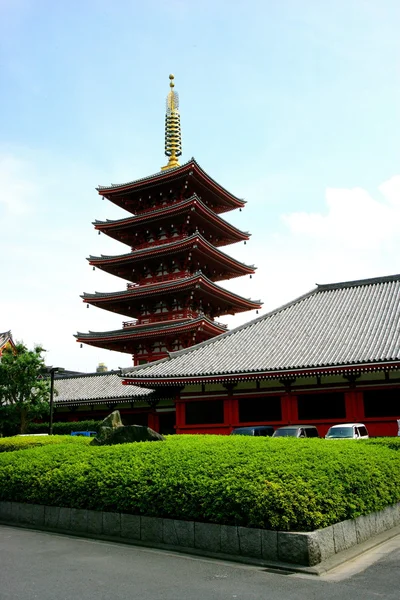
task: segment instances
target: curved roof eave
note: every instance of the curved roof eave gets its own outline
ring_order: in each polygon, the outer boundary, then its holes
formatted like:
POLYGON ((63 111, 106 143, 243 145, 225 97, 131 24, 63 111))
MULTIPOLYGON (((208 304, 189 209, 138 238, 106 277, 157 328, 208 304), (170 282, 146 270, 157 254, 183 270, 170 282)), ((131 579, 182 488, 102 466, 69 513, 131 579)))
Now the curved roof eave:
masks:
POLYGON ((149 176, 121 184, 111 184, 108 186, 103 186, 99 185, 96 189, 101 195, 110 194, 114 192, 122 191, 124 189, 137 188, 148 183, 152 183, 156 181, 167 181, 174 178, 177 175, 182 174, 190 167, 197 169, 198 173, 224 195, 231 199, 238 207, 246 205, 246 201, 235 196, 218 183, 204 171, 193 157, 183 165, 163 171, 159 171, 149 176))
POLYGON ((201 210, 209 217, 217 223, 224 229, 230 230, 240 238, 248 240, 251 235, 249 232, 242 231, 224 219, 218 214, 213 211, 195 194, 189 198, 171 205, 151 210, 145 213, 141 213, 124 219, 112 220, 107 219, 106 221, 95 220, 92 224, 99 230, 105 232, 109 228, 127 227, 138 222, 145 224, 148 220, 157 219, 163 216, 173 215, 192 205, 194 200, 197 202, 201 210))
POLYGON ((217 285, 209 279, 202 273, 202 272, 198 272, 186 279, 179 279, 168 282, 161 282, 153 285, 139 286, 135 288, 118 292, 112 292, 89 294, 80 295, 85 302, 92 300, 99 300, 102 298, 105 300, 116 300, 120 297, 127 297, 128 301, 130 297, 147 297, 154 294, 158 294, 161 291, 166 292, 167 290, 176 291, 183 287, 189 287, 194 284, 203 283, 210 289, 219 294, 223 294, 227 298, 231 299, 232 303, 237 302, 243 306, 247 305, 249 310, 261 308, 262 303, 258 300, 253 300, 243 297, 217 285))
POLYGON ((149 248, 144 248, 127 253, 113 256, 106 255, 96 256, 90 255, 87 259, 92 266, 103 266, 109 264, 115 264, 126 263, 158 255, 169 254, 174 251, 179 252, 195 242, 200 242, 205 249, 219 258, 220 262, 232 264, 239 270, 244 269, 250 274, 254 273, 257 268, 253 265, 247 265, 232 257, 209 243, 200 233, 196 232, 190 236, 179 240, 164 244, 160 244, 149 248))

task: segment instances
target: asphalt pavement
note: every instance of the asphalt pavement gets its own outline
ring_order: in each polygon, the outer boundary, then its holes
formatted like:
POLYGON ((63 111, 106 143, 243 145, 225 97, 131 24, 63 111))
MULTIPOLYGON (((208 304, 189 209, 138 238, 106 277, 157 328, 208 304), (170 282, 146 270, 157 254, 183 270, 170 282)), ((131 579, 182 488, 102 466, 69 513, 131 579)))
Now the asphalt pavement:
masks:
POLYGON ((295 573, 281 574, 264 568, 153 549, 0 525, 0 600, 221 600, 233 599, 244 600, 314 600, 345 600, 350 599, 375 600, 379 599, 400 600, 400 535, 322 576, 295 573))

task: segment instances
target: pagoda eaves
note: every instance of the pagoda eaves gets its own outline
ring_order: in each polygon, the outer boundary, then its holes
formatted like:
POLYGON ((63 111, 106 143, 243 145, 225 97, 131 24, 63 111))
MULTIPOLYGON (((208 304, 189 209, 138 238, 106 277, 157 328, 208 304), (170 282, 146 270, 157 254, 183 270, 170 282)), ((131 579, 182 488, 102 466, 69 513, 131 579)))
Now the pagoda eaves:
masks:
MULTIPOLYGON (((90 265, 99 268, 104 271, 132 282, 137 282, 137 273, 131 265, 139 265, 139 273, 141 264, 148 272, 158 269, 161 264, 170 263, 178 255, 186 256, 190 253, 189 260, 186 266, 187 271, 186 275, 198 270, 211 271, 207 274, 214 282, 241 276, 254 274, 256 268, 252 265, 246 265, 226 254, 212 245, 199 233, 192 234, 192 236, 175 241, 139 249, 129 253, 113 256, 103 255, 99 257, 91 256, 87 259, 90 265), (210 273, 213 268, 215 273, 210 273)), ((144 275, 140 274, 138 279, 144 279, 144 275)), ((157 280, 158 276, 154 275, 153 280, 157 280)))
POLYGON ((140 326, 124 327, 123 329, 104 332, 94 332, 84 333, 78 332, 75 336, 78 342, 130 354, 134 354, 147 345, 151 344, 154 337, 158 342, 153 359, 158 359, 177 349, 179 345, 177 336, 184 337, 184 347, 188 347, 226 332, 226 326, 216 322, 200 314, 197 318, 165 323, 161 322, 154 323, 152 327, 147 325, 140 326))
MULTIPOLYGON (((199 272, 190 277, 143 286, 138 286, 118 292, 97 292, 93 294, 85 293, 81 296, 85 303, 132 318, 139 318, 142 305, 146 309, 146 301, 150 304, 161 298, 165 300, 172 296, 175 300, 191 298, 192 306, 186 306, 191 309, 195 306, 202 306, 203 310, 209 307, 207 311, 212 312, 214 317, 261 308, 261 302, 248 299, 225 289, 211 281, 203 274, 199 272)), ((177 306, 176 311, 180 311, 183 306, 177 306)), ((173 309, 170 318, 174 318, 173 309)), ((157 319, 157 313, 153 316, 157 319)))
POLYGON ((149 227, 151 235, 160 237, 179 235, 178 232, 197 228, 205 237, 211 239, 214 246, 218 247, 236 242, 249 240, 250 234, 235 227, 220 217, 205 205, 195 193, 191 197, 175 203, 122 219, 101 221, 97 220, 93 222, 95 229, 133 248, 137 248, 139 243, 143 243, 144 239, 138 238, 138 232, 143 231, 145 227, 149 227), (151 226, 158 228, 152 231, 151 226))
POLYGON ((100 186, 96 188, 100 195, 126 210, 135 214, 142 211, 150 199, 158 201, 168 189, 172 193, 174 189, 181 194, 191 195, 196 192, 215 213, 220 213, 243 207, 246 202, 230 193, 213 179, 200 167, 193 157, 192 159, 183 165, 169 170, 156 173, 148 177, 121 184, 112 184, 108 186, 100 186))

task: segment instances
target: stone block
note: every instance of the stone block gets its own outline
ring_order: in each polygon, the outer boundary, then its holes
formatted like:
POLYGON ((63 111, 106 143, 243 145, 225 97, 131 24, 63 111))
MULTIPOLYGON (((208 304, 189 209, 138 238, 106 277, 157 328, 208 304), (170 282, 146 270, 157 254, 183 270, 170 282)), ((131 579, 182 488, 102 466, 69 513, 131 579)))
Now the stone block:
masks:
POLYGON ((12 502, 11 505, 11 518, 12 522, 17 523, 18 523, 19 515, 19 511, 20 503, 16 502, 12 502))
MULTIPOLYGON (((67 507, 60 507, 59 517, 58 522, 58 528, 65 530, 70 530, 71 528, 71 512, 76 509, 72 509, 67 507)), ((74 527, 73 530, 75 530, 74 527)))
POLYGON ((378 533, 385 531, 397 526, 399 523, 399 505, 394 505, 388 507, 383 510, 376 513, 376 525, 378 533))
POLYGON ((141 517, 137 515, 123 514, 122 513, 121 517, 120 533, 121 537, 134 540, 141 540, 140 525, 140 521, 141 517))
POLYGON ((262 559, 278 561, 278 532, 276 531, 262 530, 261 535, 262 559))
POLYGON ((185 521, 170 519, 163 519, 163 543, 171 545, 190 548, 194 548, 194 522, 190 521, 185 521))
POLYGON ((11 521, 12 509, 12 502, 3 501, 1 502, 0 503, 0 520, 7 522, 11 521))
POLYGON ((337 553, 352 547, 357 544, 357 537, 355 521, 353 520, 346 520, 341 522, 337 523, 332 526, 333 530, 335 553, 337 553))
POLYGON ((103 520, 102 531, 103 535, 111 536, 120 537, 121 533, 121 517, 120 513, 103 512, 103 520))
POLYGON ((88 528, 87 510, 83 509, 71 508, 70 511, 70 527, 72 531, 86 533, 88 528))
POLYGON ((320 552, 320 560, 323 561, 335 554, 335 546, 333 528, 334 527, 330 526, 325 528, 318 530, 314 532, 319 548, 320 552))
POLYGON ((355 523, 357 539, 357 543, 361 543, 367 540, 376 534, 376 518, 374 513, 368 515, 360 516, 355 519, 355 523))
POLYGON ((87 510, 87 533, 96 534, 101 534, 103 525, 103 513, 100 511, 87 510))
POLYGON ((147 542, 162 543, 163 539, 163 519, 154 517, 149 517, 141 516, 141 540, 147 542))
POLYGON ((312 566, 321 562, 321 554, 317 538, 314 531, 310 533, 292 532, 278 532, 278 556, 279 560, 286 562, 308 566, 312 566))
POLYGON ((21 524, 32 524, 32 506, 34 505, 29 504, 19 503, 15 503, 16 510, 17 514, 17 522, 21 524))
POLYGON ((45 527, 57 529, 58 525, 59 515, 60 509, 59 507, 49 506, 45 506, 45 508, 44 523, 45 527))
POLYGON ((43 526, 45 522, 45 509, 44 505, 33 504, 32 507, 32 524, 35 525, 39 526, 43 526))
POLYGON ((221 552, 221 525, 216 524, 212 524, 202 523, 195 522, 195 548, 196 548, 212 552, 221 552))
POLYGON ((240 550, 240 555, 250 557, 261 558, 262 554, 261 531, 262 530, 249 528, 241 527, 237 527, 238 531, 240 550))
POLYGON ((221 552, 230 555, 240 555, 240 546, 238 530, 236 526, 221 525, 221 535, 220 540, 221 548, 221 552))

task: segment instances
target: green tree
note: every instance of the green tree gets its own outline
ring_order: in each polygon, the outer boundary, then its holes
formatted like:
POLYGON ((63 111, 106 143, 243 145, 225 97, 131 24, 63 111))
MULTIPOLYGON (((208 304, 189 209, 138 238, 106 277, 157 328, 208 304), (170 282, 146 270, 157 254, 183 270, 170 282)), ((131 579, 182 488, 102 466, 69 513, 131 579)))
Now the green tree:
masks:
POLYGON ((0 428, 5 432, 19 429, 19 433, 26 433, 30 421, 36 417, 41 417, 49 414, 49 380, 42 377, 46 372, 46 368, 42 354, 45 350, 37 345, 31 352, 24 344, 19 342, 14 348, 8 348, 4 350, 0 363, 0 428))

